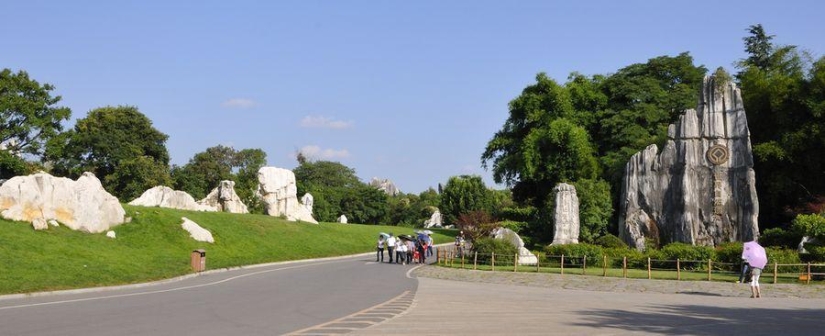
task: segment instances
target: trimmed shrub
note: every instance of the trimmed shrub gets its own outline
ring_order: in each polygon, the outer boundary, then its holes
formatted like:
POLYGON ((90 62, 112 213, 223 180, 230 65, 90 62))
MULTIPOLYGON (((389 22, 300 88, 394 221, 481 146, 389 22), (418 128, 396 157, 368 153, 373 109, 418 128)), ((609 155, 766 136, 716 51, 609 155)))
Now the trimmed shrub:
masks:
POLYGON ((493 253, 497 255, 502 255, 513 256, 518 253, 518 248, 509 242, 509 241, 487 237, 483 237, 473 241, 473 251, 478 253, 478 261, 481 263, 488 263, 493 253))
POLYGON ((607 248, 623 248, 627 249, 629 247, 626 243, 616 236, 611 234, 607 234, 600 237, 595 240, 595 244, 607 248))
POLYGON ((562 255, 574 257, 581 257, 585 256, 592 257, 600 257, 604 255, 602 246, 581 243, 583 244, 549 245, 544 248, 544 252, 548 255, 558 256, 562 255))
POLYGON ((789 231, 778 228, 772 228, 764 231, 759 238, 760 245, 767 247, 774 247, 795 249, 801 240, 803 235, 801 232, 789 231))
POLYGON ((671 243, 665 246, 660 250, 662 259, 671 260, 675 260, 677 259, 689 261, 706 261, 714 258, 715 254, 713 247, 701 246, 695 246, 685 243, 677 242, 675 243, 671 243))

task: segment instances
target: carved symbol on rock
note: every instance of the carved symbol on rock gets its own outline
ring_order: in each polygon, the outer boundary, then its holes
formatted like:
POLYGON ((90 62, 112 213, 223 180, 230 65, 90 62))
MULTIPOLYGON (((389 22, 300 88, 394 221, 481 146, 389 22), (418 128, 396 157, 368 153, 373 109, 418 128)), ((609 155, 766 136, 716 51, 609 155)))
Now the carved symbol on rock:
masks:
POLYGON ((718 145, 711 146, 706 153, 707 158, 709 162, 715 165, 720 165, 727 162, 729 154, 727 147, 716 144, 718 145))

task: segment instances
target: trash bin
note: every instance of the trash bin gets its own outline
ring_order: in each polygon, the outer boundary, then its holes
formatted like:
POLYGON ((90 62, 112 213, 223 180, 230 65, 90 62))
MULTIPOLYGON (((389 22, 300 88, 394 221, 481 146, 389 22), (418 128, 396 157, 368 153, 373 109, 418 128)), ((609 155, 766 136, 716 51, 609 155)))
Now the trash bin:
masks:
POLYGON ((191 257, 191 266, 194 272, 201 272, 205 270, 206 266, 206 251, 202 249, 192 250, 191 257))

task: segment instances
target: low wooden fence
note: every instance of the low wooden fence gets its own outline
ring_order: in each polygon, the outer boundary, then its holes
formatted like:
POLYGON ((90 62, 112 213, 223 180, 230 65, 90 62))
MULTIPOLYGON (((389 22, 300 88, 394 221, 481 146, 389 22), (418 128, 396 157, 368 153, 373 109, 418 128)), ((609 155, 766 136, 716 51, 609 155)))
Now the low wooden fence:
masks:
MULTIPOLYGON (((740 264, 719 262, 711 260, 661 260, 646 258, 575 256, 536 254, 536 264, 524 265, 519 263, 520 259, 518 255, 485 254, 470 251, 464 252, 452 246, 438 248, 436 255, 438 265, 464 269, 499 271, 592 275, 632 278, 721 281, 735 281, 739 279, 740 264)), ((825 283, 825 264, 786 264, 770 263, 763 269, 761 281, 775 283, 802 282, 809 284, 813 282, 825 283)))

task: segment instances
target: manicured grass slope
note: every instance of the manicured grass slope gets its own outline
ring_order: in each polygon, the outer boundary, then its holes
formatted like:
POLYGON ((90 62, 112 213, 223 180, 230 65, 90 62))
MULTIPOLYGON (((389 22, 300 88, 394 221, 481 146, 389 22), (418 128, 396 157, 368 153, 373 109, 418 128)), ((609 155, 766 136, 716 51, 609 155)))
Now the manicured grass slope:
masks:
MULTIPOLYGON (((90 234, 73 231, 64 227, 51 227, 45 231, 34 231, 29 223, 0 220, 0 294, 20 293, 123 284, 142 282, 163 279, 190 273, 190 252, 195 249, 206 249, 207 269, 213 269, 270 262, 334 256, 373 251, 378 232, 413 233, 414 229, 393 226, 323 223, 319 225, 292 222, 269 216, 198 212, 124 205, 131 222, 114 228, 118 238, 111 239, 102 234, 90 234), (181 217, 187 217, 213 233, 215 244, 195 242, 181 226, 181 217)), ((433 230, 436 243, 450 242, 454 234, 447 230, 433 230)))

